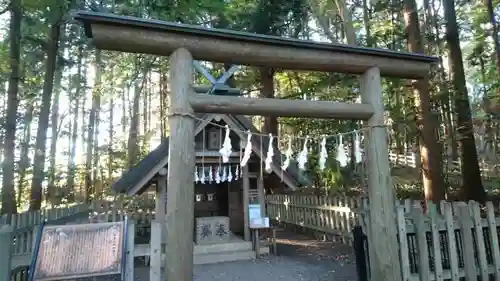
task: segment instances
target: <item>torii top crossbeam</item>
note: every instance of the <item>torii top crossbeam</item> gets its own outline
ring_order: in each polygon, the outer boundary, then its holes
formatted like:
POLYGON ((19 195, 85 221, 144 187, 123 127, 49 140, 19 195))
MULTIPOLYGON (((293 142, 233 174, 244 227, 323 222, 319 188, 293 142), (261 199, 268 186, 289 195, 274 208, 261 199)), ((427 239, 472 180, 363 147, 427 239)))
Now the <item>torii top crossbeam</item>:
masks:
POLYGON ((219 29, 209 29, 198 26, 188 25, 156 20, 143 19, 106 13, 80 11, 75 14, 75 20, 83 22, 87 36, 91 38, 96 47, 101 49, 135 53, 143 53, 167 56, 180 47, 189 49, 194 59, 226 63, 257 66, 265 66, 275 68, 360 74, 373 67, 379 68, 382 76, 389 76, 414 79, 424 78, 428 75, 430 63, 436 62, 437 58, 411 53, 404 53, 381 49, 358 47, 336 44, 314 42, 219 29))

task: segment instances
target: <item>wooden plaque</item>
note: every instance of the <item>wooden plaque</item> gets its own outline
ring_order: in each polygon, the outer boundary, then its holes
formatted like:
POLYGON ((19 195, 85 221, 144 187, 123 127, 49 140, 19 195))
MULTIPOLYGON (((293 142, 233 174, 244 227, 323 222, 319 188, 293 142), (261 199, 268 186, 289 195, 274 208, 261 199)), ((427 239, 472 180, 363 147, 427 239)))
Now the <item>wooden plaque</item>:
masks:
POLYGON ((43 228, 34 274, 33 280, 42 281, 70 279, 119 274, 122 272, 123 247, 124 239, 124 222, 114 222, 112 223, 102 223, 71 225, 47 226, 43 228))

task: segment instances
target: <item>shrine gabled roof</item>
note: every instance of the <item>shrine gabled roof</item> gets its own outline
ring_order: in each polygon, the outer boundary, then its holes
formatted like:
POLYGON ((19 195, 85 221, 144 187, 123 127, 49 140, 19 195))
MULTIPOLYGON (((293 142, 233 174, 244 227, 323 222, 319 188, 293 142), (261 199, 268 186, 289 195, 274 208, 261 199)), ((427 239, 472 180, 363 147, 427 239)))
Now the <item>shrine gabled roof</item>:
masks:
MULTIPOLYGON (((127 171, 117 180, 113 183, 112 188, 116 193, 125 193, 128 195, 137 195, 142 193, 147 189, 150 182, 160 170, 168 165, 169 141, 168 136, 161 144, 147 155, 139 162, 127 171)), ((297 167, 293 159, 286 171, 281 170, 282 160, 286 158, 279 150, 275 143, 275 153, 273 161, 273 171, 279 176, 284 178, 281 179, 292 188, 297 187, 310 185, 310 181, 307 178, 297 167)), ((227 122, 230 127, 234 126, 243 132, 248 130, 254 133, 261 132, 252 124, 251 120, 244 116, 222 115, 223 120, 227 122)), ((259 150, 269 142, 268 137, 261 138, 252 137, 252 145, 254 153, 260 158, 265 157, 265 152, 259 150)), ((199 131, 208 123, 201 121, 213 118, 213 114, 197 114, 200 120, 196 121, 195 127, 195 131, 199 131)), ((240 138, 247 138, 240 134, 240 138)))
MULTIPOLYGON (((123 175, 112 184, 112 190, 118 193, 127 193, 132 192, 133 194, 142 193, 147 186, 149 182, 158 172, 162 168, 167 165, 168 159, 169 143, 169 139, 168 137, 161 141, 161 144, 148 154, 140 161, 135 165, 122 174, 123 175)), ((203 123, 199 120, 196 120, 195 129, 203 123)), ((206 115, 204 114, 196 114, 201 120, 206 115)))

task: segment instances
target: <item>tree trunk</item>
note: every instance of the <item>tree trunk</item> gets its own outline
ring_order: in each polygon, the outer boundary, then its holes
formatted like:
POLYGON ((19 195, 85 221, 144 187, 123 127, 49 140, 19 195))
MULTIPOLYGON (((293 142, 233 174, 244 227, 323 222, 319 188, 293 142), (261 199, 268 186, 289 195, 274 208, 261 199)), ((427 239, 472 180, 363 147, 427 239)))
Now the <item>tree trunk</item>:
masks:
MULTIPOLYGON (((113 145, 115 141, 114 138, 114 121, 115 105, 114 96, 116 92, 112 90, 109 103, 109 117, 108 140, 108 181, 110 184, 113 178, 114 167, 113 163, 114 157, 113 153, 114 151, 114 147, 113 145)), ((110 86, 113 90, 116 85, 114 81, 115 68, 111 68, 111 84, 110 86)))
POLYGON ((122 88, 121 102, 122 108, 121 106, 121 111, 122 115, 120 125, 121 123, 121 131, 122 135, 126 135, 127 133, 127 125, 129 118, 128 120, 127 106, 129 102, 128 93, 130 88, 129 86, 125 86, 126 84, 125 82, 124 84, 122 84, 123 90, 122 88))
POLYGON ((494 42, 496 58, 497 77, 500 77, 500 44, 499 33, 499 29, 496 21, 493 4, 493 0, 486 0, 486 4, 487 8, 489 21, 491 22, 492 26, 492 37, 494 42))
MULTIPOLYGON (((261 68, 260 70, 261 78, 261 82, 262 88, 260 97, 264 98, 274 98, 274 70, 269 68, 261 68)), ((266 116, 264 120, 263 132, 272 134, 276 137, 278 134, 278 122, 276 116, 266 116)))
POLYGON ((24 190, 26 183, 26 178, 27 170, 31 163, 28 153, 31 147, 31 127, 33 118, 33 114, 34 108, 33 101, 28 101, 28 107, 25 114, 23 122, 24 126, 23 139, 21 145, 20 157, 19 168, 19 172, 17 202, 20 207, 23 196, 24 190))
POLYGON ((47 56, 45 68, 44 83, 42 97, 42 102, 38 121, 33 172, 33 176, 31 188, 31 193, 30 210, 38 210, 40 209, 43 197, 42 188, 45 177, 45 162, 47 133, 48 129, 53 87, 54 85, 54 74, 55 74, 61 28, 61 21, 63 9, 62 5, 55 5, 57 16, 50 29, 47 44, 47 56))
MULTIPOLYGON (((436 204, 445 199, 445 190, 442 176, 441 157, 441 148, 436 138, 435 121, 431 111, 431 102, 429 90, 429 79, 423 79, 412 82, 414 93, 414 99, 417 112, 417 121, 422 173, 425 199, 431 200, 436 204)), ((410 52, 420 53, 424 53, 418 18, 417 6, 415 0, 404 0, 404 14, 406 31, 408 38, 408 48, 410 52)))
POLYGON ((20 78, 20 51, 22 11, 21 0, 12 0, 10 10, 11 17, 10 24, 10 52, 9 56, 11 72, 10 75, 7 96, 7 112, 4 127, 5 132, 4 143, 4 148, 2 168, 2 207, 0 214, 8 213, 9 214, 17 213, 17 207, 14 186, 14 174, 15 164, 14 160, 15 146, 15 141, 17 126, 17 113, 19 102, 18 97, 20 78))
POLYGON ((59 100, 61 89, 61 84, 63 72, 64 65, 60 64, 55 67, 57 67, 55 76, 54 81, 54 92, 52 108, 51 113, 51 140, 49 156, 49 167, 47 191, 47 200, 54 204, 60 201, 60 194, 57 194, 55 180, 56 180, 57 150, 58 131, 59 123, 59 100))
POLYGON ((141 87, 139 84, 139 78, 135 81, 134 93, 132 111, 132 117, 130 121, 129 133, 128 138, 128 167, 130 168, 136 164, 138 156, 138 141, 139 119, 139 105, 140 101, 141 87))
MULTIPOLYGON (((86 132, 88 133, 88 126, 89 120, 85 117, 89 112, 87 109, 87 105, 88 95, 86 90, 87 84, 87 80, 86 82, 88 71, 87 65, 87 61, 84 57, 84 66, 82 70, 82 77, 83 81, 81 95, 82 99, 80 103, 81 107, 81 121, 79 137, 81 151, 86 151, 88 143, 86 132)), ((85 178, 86 174, 84 169, 78 168, 78 166, 75 166, 76 177, 75 180, 80 178, 83 174, 83 181, 75 182, 76 185, 74 190, 74 194, 79 196, 74 199, 80 201, 85 201, 86 199, 85 178)))
POLYGON ((370 9, 368 6, 368 0, 363 0, 363 23, 365 28, 366 38, 366 44, 368 47, 372 47, 374 44, 373 39, 371 33, 371 25, 370 20, 371 16, 370 9))
MULTIPOLYGON (((83 79, 85 79, 83 75, 83 46, 79 46, 78 51, 77 65, 76 80, 76 85, 72 85, 75 89, 74 95, 69 95, 73 101, 72 108, 72 118, 70 144, 69 148, 68 167, 68 173, 66 191, 66 195, 74 198, 75 188, 76 166, 75 160, 76 154, 76 149, 78 138, 79 122, 80 101, 80 97, 83 91, 84 87, 83 79)), ((82 107, 83 109, 84 105, 83 103, 82 107)))
POLYGON ((437 4, 432 0, 428 8, 431 22, 434 29, 435 41, 432 43, 435 45, 438 58, 439 93, 441 97, 440 104, 441 102, 442 117, 444 121, 444 131, 443 133, 447 147, 446 152, 446 159, 451 162, 458 160, 458 156, 456 135, 454 133, 454 126, 451 113, 451 101, 450 90, 448 86, 448 79, 447 79, 442 59, 443 51, 440 40, 441 36, 441 27, 437 21, 438 13, 436 9, 437 4))
POLYGON ((94 192, 90 194, 92 194, 94 198, 100 199, 102 197, 98 197, 102 194, 102 183, 98 177, 102 173, 101 169, 99 165, 99 138, 100 116, 100 101, 99 106, 97 111, 95 123, 94 128, 93 146, 92 163, 92 175, 91 188, 94 192))
POLYGON ((335 0, 336 5, 343 23, 343 29, 347 45, 357 45, 356 41, 356 37, 353 24, 352 21, 352 17, 345 0, 335 0))
POLYGON ((482 184, 473 132, 470 105, 465 80, 465 76, 457 22, 456 18, 455 5, 453 0, 444 0, 443 3, 446 26, 446 40, 448 45, 449 57, 449 68, 455 93, 455 107, 457 118, 457 129, 459 136, 460 149, 461 153, 462 179, 461 195, 463 200, 475 200, 480 202, 484 202, 486 198, 486 193, 482 184))
POLYGON ((168 132, 168 121, 165 115, 167 111, 168 107, 168 89, 167 85, 168 81, 166 72, 161 70, 159 75, 160 77, 160 110, 161 130, 160 128, 161 134, 161 142, 162 144, 165 140, 167 136, 168 132))
POLYGON ((143 132, 142 151, 149 151, 151 136, 152 136, 151 123, 151 117, 152 95, 153 90, 152 87, 153 84, 152 79, 152 74, 148 66, 145 70, 145 74, 147 78, 144 82, 143 97, 142 102, 143 100, 143 132))
POLYGON ((96 140, 95 135, 98 124, 99 114, 100 109, 101 87, 102 87, 101 82, 102 71, 101 62, 101 50, 97 49, 95 53, 95 60, 94 65, 95 73, 94 88, 92 94, 92 103, 91 110, 89 114, 89 118, 87 132, 87 140, 85 168, 85 198, 86 202, 90 202, 91 198, 93 194, 93 170, 98 169, 96 166, 92 167, 94 163, 93 160, 95 145, 96 140))

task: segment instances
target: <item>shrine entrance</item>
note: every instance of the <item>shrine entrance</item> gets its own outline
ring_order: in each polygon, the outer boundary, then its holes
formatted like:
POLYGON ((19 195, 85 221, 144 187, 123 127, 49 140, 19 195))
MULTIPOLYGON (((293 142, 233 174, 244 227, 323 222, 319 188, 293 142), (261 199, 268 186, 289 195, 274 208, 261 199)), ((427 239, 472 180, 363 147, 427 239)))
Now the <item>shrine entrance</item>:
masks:
POLYGON ((79 12, 76 19, 84 22, 88 34, 97 48, 127 52, 144 53, 169 56, 169 86, 170 92, 169 122, 170 133, 167 202, 167 212, 168 230, 166 239, 165 280, 193 280, 193 266, 194 188, 195 146, 195 112, 224 114, 296 117, 353 120, 361 120, 366 129, 364 150, 367 157, 366 169, 369 200, 368 231, 371 280, 401 281, 401 275, 395 210, 388 155, 387 132, 384 122, 384 110, 381 83, 381 75, 413 79, 421 79, 429 75, 430 65, 437 60, 423 55, 341 45, 318 43, 231 31, 211 29, 165 22, 87 12, 79 12), (204 95, 196 95, 192 87, 194 70, 193 59, 271 68, 360 74, 360 92, 362 103, 342 103, 330 101, 311 101, 204 95))

